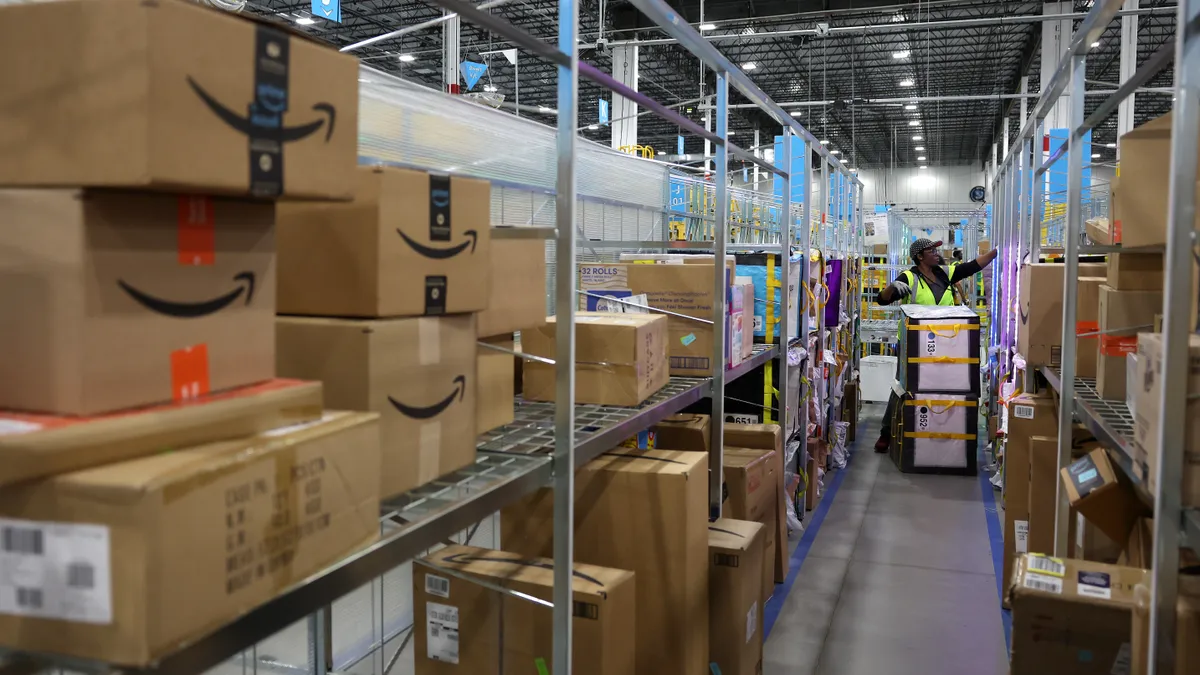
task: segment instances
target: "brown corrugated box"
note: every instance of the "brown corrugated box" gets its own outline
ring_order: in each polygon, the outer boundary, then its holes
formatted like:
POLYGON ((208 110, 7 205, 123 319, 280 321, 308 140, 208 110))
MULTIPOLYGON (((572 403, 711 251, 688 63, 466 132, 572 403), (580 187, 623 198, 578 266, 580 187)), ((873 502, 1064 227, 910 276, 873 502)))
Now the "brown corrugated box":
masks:
POLYGON ((789 570, 790 560, 790 547, 788 543, 788 528, 786 514, 786 506, 789 499, 786 494, 784 463, 784 437, 781 427, 776 424, 745 424, 725 423, 723 441, 730 446, 757 449, 771 449, 776 453, 773 471, 776 476, 776 536, 767 536, 772 545, 766 549, 766 555, 774 557, 774 583, 784 583, 789 570))
POLYGON ((1162 291, 1118 291, 1107 285, 1100 287, 1099 305, 1100 313, 1099 321, 1100 339, 1096 386, 1098 394, 1104 399, 1124 401, 1126 392, 1126 354, 1137 352, 1137 332, 1146 330, 1153 324, 1155 314, 1162 309, 1162 291))
POLYGON ((473 314, 444 317, 420 317, 403 319, 363 320, 290 317, 278 317, 278 371, 323 382, 327 407, 379 412, 382 449, 381 494, 384 498, 405 492, 475 462, 477 388, 475 327, 473 314))
POLYGON ((1004 545, 1002 573, 1004 579, 1010 579, 1014 561, 1020 554, 1029 552, 1029 531, 1031 476, 1031 450, 1030 439, 1036 436, 1049 436, 1057 439, 1058 418, 1053 399, 1047 396, 1035 396, 1022 393, 1008 402, 1008 425, 1004 461, 1005 470, 1004 499, 1004 545))
POLYGON ((541 239, 520 239, 498 238, 493 235, 490 246, 491 279, 487 307, 477 315, 477 330, 480 337, 500 335, 544 325, 547 316, 546 241, 541 239))
POLYGON ((1127 541, 1130 531, 1138 519, 1146 515, 1148 510, 1137 495, 1129 479, 1123 471, 1113 465, 1105 449, 1099 446, 1060 470, 1060 476, 1071 506, 1093 523, 1115 542, 1127 541))
POLYGON ((772 450, 726 447, 724 453, 724 482, 729 493, 722 507, 722 515, 731 518, 761 523, 764 527, 764 557, 762 561, 762 602, 766 602, 774 592, 775 549, 777 545, 777 510, 774 505, 778 481, 776 453, 772 450))
MULTIPOLYGON (((1159 333, 1138 333, 1137 346, 1139 356, 1138 371, 1141 375, 1140 381, 1129 384, 1136 387, 1136 413, 1134 421, 1134 441, 1147 465, 1147 484, 1151 495, 1156 493, 1158 465, 1160 453, 1159 439, 1164 358, 1163 336, 1159 333)), ((1182 486, 1180 496, 1182 506, 1200 506, 1200 400, 1189 398, 1186 404, 1182 486)), ((1189 397, 1200 392, 1200 336, 1189 334, 1187 390, 1189 397)))
POLYGON ((1162 253, 1113 252, 1108 254, 1106 276, 1108 285, 1117 290, 1144 290, 1159 291, 1163 289, 1164 262, 1162 253))
MULTIPOLYGON (((1057 503, 1057 488, 1059 481, 1057 432, 1052 435, 1031 437, 1029 443, 1030 481, 1028 511, 1028 552, 1048 554, 1053 553, 1057 503)), ((1072 448, 1072 458, 1076 458, 1100 446, 1089 431, 1077 426, 1073 431, 1072 448)), ((1079 554, 1074 556, 1085 559, 1093 559, 1079 554)))
POLYGON ((204 193, 329 199, 349 199, 357 157, 358 60, 275 24, 175 0, 148 3, 136 0, 70 1, 6 6, 0 18, 0 61, 23 66, 8 73, 0 95, 0 185, 133 187, 204 193))
POLYGON ((18 649, 63 654, 121 665, 141 666, 230 621, 379 536, 379 440, 375 414, 328 412, 324 419, 243 439, 193 447, 32 482, 0 491, 0 520, 7 548, 31 555, 9 556, 9 563, 26 571, 17 576, 31 583, 0 603, 0 644, 18 649))
POLYGON ((757 523, 727 518, 721 518, 708 525, 710 622, 709 642, 711 662, 716 664, 721 675, 762 675, 763 629, 763 604, 761 600, 761 578, 753 572, 765 556, 763 526, 757 523))
POLYGON ((1077 279, 1076 335, 1081 336, 1076 338, 1076 376, 1095 379, 1097 375, 1100 337, 1097 333, 1099 329, 1099 294, 1101 286, 1106 282, 1104 277, 1081 277, 1077 279))
POLYGON ((0 337, 0 408, 73 415, 88 415, 176 400, 267 380, 274 376, 275 248, 272 203, 154 193, 66 190, 4 190, 0 192, 0 225, 5 242, 0 251, 0 316, 8 317, 0 337))
POLYGON ((354 200, 350 202, 280 202, 278 212, 279 272, 279 313, 343 317, 392 317, 465 313, 487 309, 491 279, 490 185, 487 181, 388 167, 359 167, 354 174, 354 200))
POLYGON ((1022 265, 1020 272, 1020 285, 1018 350, 1030 365, 1058 365, 1061 361, 1062 323, 1062 305, 1064 274, 1064 265, 1039 263, 1022 265))
MULTIPOLYGON (((1176 608, 1176 632, 1173 642, 1175 653, 1175 668, 1169 675, 1194 675, 1200 671, 1200 576, 1180 573, 1179 577, 1178 596, 1176 608)), ((1129 671, 1130 675, 1148 675, 1150 613, 1152 609, 1152 597, 1148 581, 1135 587, 1135 605, 1133 613, 1132 640, 1132 656, 1129 671)))
MULTIPOLYGON (((637 674, 642 675, 693 675, 707 672, 709 655, 708 542, 708 458, 704 453, 656 450, 623 450, 605 454, 581 468, 576 474, 575 557, 580 562, 630 570, 636 574, 637 600, 637 674)), ((504 509, 501 515, 501 540, 507 550, 529 556, 551 556, 553 535, 553 491, 546 488, 504 509)))
MULTIPOLYGON (((498 351, 479 345, 477 349, 477 389, 476 434, 482 434, 487 431, 514 422, 514 357, 509 353, 498 351)), ((513 335, 480 338, 480 342, 491 344, 510 351, 514 350, 513 335)))
POLYGON ((1012 579, 1008 583, 1013 618, 1011 675, 1110 675, 1114 672, 1125 672, 1129 655, 1135 586, 1146 581, 1145 570, 1075 560, 1026 555, 1019 558, 1012 579))
POLYGON ((680 450, 704 452, 709 452, 711 441, 710 437, 711 425, 710 416, 699 414, 677 414, 671 416, 650 428, 654 435, 654 448, 661 449, 680 450))
MULTIPOLYGON (((576 403, 637 407, 668 382, 666 337, 668 322, 663 315, 580 312, 576 314, 576 403)), ((555 366, 530 360, 523 365, 523 397, 529 400, 550 401, 555 399, 555 366)), ((556 317, 549 317, 545 326, 523 331, 521 336, 524 353, 551 359, 556 357, 556 317)))
POLYGON ((278 427, 319 418, 322 408, 322 389, 319 383, 278 379, 209 395, 190 401, 166 404, 88 418, 49 416, 0 411, 0 425, 5 431, 0 437, 0 485, 63 473, 193 445, 246 436, 278 427))
MULTIPOLYGON (((1127 248, 1166 244, 1171 160, 1172 113, 1168 113, 1134 128, 1120 137, 1121 173, 1119 190, 1113 191, 1113 206, 1117 213, 1114 225, 1117 241, 1127 248)), ((1196 201, 1200 205, 1200 192, 1196 201)))
MULTIPOLYGON (((445 547, 417 561, 412 576, 415 672, 419 675, 496 675, 514 672, 536 673, 535 661, 543 659, 547 669, 553 669, 551 609, 522 598, 515 598, 442 571, 440 567, 497 586, 547 601, 553 601, 554 560, 546 558, 528 558, 509 552, 457 545, 445 547)), ((576 563, 572 583, 574 609, 572 621, 572 672, 582 675, 632 675, 636 663, 636 575, 626 570, 576 563)))

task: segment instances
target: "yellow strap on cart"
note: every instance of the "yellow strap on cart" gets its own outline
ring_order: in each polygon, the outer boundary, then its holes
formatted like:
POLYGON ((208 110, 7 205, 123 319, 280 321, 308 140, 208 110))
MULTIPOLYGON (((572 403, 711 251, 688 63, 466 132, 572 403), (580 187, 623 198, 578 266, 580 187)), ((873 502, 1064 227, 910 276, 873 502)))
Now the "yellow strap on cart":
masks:
MULTIPOLYGON (((775 313, 774 309, 775 295, 775 289, 782 285, 775 279, 774 255, 766 255, 766 275, 765 286, 766 290, 765 307, 765 341, 769 346, 774 340, 774 325, 775 313)), ((775 423, 772 415, 773 405, 772 392, 773 370, 773 359, 766 362, 764 370, 763 419, 765 424, 775 423)), ((781 347, 786 350, 786 344, 781 347)))
POLYGON ((942 407, 946 408, 955 407, 977 407, 977 401, 939 400, 919 399, 921 400, 909 400, 905 401, 905 405, 910 406, 914 406, 923 405, 929 407, 942 407))
POLYGON ((979 359, 975 357, 955 357, 941 356, 939 357, 912 357, 908 358, 908 363, 928 363, 951 364, 975 364, 979 363, 979 359))
POLYGON ((976 434, 965 434, 934 432, 905 432, 904 437, 909 438, 939 439, 952 440, 972 440, 976 439, 976 434))
POLYGON ((909 330, 927 330, 943 337, 956 337, 961 330, 976 331, 980 329, 980 324, 958 323, 940 323, 938 324, 907 324, 909 330), (940 330, 954 331, 948 335, 937 332, 940 330))

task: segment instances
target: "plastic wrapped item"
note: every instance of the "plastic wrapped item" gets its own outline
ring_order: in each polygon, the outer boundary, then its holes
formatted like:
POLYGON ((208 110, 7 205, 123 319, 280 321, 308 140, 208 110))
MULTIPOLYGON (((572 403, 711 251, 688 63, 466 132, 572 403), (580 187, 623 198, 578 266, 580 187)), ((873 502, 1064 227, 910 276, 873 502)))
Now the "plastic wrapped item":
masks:
POLYGON ((837 421, 833 423, 833 446, 830 451, 829 464, 832 469, 840 470, 845 469, 848 463, 849 454, 846 444, 846 438, 849 426, 848 422, 837 421))
MULTIPOLYGON (((796 460, 800 450, 800 443, 797 439, 787 443, 785 447, 785 470, 784 483, 787 495, 794 497, 803 486, 805 482, 802 476, 794 469, 798 464, 796 460)), ((794 534, 802 534, 805 529, 796 511, 796 499, 790 497, 786 502, 786 518, 789 531, 794 534)))

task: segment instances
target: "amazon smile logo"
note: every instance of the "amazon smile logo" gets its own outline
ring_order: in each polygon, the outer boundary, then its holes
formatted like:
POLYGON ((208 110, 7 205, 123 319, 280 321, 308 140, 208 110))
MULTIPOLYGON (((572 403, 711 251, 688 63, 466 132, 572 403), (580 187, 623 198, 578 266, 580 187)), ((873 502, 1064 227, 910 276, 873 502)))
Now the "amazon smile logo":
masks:
POLYGON ((405 404, 388 395, 388 399, 392 406, 402 414, 413 419, 430 419, 438 416, 444 411, 457 399, 461 401, 465 395, 466 387, 466 376, 460 375, 454 379, 455 387, 454 391, 440 401, 428 407, 414 407, 405 404))
POLYGON ((265 83, 256 84, 255 101, 249 105, 247 116, 240 115, 217 100, 189 75, 188 83, 196 94, 218 118, 231 128, 248 137, 267 136, 282 143, 299 141, 326 127, 325 142, 329 142, 334 131, 336 119, 336 109, 329 103, 320 102, 313 105, 312 109, 326 117, 306 124, 290 127, 283 126, 283 114, 287 108, 287 90, 265 83))
POLYGON ((176 318, 196 318, 206 316, 221 310, 228 306, 245 294, 245 304, 249 305, 253 296, 255 285, 255 273, 247 271, 235 275, 234 281, 239 283, 238 287, 230 292, 213 299, 194 303, 175 302, 156 297, 138 289, 121 279, 117 279, 118 286, 134 300, 151 311, 176 318))
POLYGON ((474 230, 465 230, 464 235, 468 237, 470 241, 465 241, 458 245, 446 249, 432 248, 415 241, 397 227, 396 231, 409 247, 422 256, 431 259, 447 259, 458 255, 469 247, 470 253, 474 254, 478 233, 474 230))

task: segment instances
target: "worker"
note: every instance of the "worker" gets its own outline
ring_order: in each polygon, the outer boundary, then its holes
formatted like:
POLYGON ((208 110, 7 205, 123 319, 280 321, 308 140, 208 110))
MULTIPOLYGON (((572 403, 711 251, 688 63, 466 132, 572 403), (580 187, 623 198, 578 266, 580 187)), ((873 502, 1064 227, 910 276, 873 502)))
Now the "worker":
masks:
MULTIPOLYGON (((941 306, 961 305, 964 299, 955 297, 955 284, 980 272, 994 261, 997 256, 996 248, 966 263, 956 262, 950 264, 947 271, 942 268, 944 261, 939 250, 943 242, 920 238, 910 246, 910 256, 914 264, 912 268, 903 272, 877 295, 877 303, 885 306, 900 301, 910 304, 941 306)), ((879 438, 875 445, 875 452, 880 453, 887 452, 891 441, 892 416, 899 398, 892 392, 887 403, 879 438)), ((897 376, 898 381, 903 359, 897 359, 897 376)))

